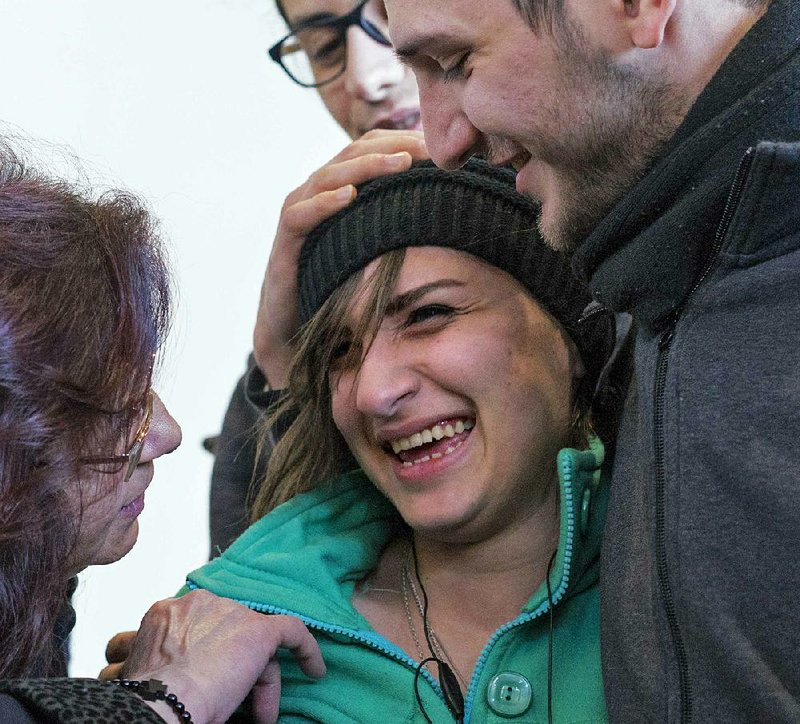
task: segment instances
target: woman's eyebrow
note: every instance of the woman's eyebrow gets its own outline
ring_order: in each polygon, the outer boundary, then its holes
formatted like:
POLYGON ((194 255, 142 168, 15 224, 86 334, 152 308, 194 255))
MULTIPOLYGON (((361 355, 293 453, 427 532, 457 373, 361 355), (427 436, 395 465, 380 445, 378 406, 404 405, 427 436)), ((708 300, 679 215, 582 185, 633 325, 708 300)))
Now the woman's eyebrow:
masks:
POLYGON ((414 288, 394 297, 387 306, 385 315, 390 316, 398 313, 417 302, 432 291, 443 288, 456 287, 461 287, 465 286, 465 282, 454 279, 445 278, 414 288))

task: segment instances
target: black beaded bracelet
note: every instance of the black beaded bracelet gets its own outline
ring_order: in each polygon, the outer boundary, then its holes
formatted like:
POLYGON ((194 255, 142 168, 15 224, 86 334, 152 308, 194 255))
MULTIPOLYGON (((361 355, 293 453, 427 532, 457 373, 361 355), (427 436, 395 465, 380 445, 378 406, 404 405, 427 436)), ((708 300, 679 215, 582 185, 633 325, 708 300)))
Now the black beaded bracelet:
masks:
POLYGON ((180 702, 175 694, 167 693, 167 686, 159 680, 153 679, 141 681, 122 679, 116 679, 111 682, 135 693, 143 699, 147 701, 165 701, 173 710, 178 717, 180 721, 186 724, 192 724, 192 719, 191 714, 187 711, 184 704, 180 702))

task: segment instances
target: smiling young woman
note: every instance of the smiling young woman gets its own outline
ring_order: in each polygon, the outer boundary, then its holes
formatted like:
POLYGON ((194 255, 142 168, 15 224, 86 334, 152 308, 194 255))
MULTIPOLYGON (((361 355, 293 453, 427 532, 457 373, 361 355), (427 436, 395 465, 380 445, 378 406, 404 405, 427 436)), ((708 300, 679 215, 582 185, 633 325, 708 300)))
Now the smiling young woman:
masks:
MULTIPOLYGON (((559 450, 572 442, 573 391, 585 371, 575 349, 559 326, 515 279, 506 272, 464 252, 446 248, 425 246, 407 249, 387 313, 357 362, 331 371, 331 406, 333 421, 363 471, 388 498, 417 536, 435 537, 452 543, 482 539, 499 526, 544 528, 537 518, 543 513, 553 519, 556 470, 550 464, 559 450)), ((364 311, 356 303, 346 323, 353 329, 364 311)), ((366 279, 380 261, 365 268, 366 279)))
POLYGON ((281 715, 328 721, 373 722, 390 710, 411 720, 485 720, 493 714, 588 721, 605 721, 599 657, 597 562, 607 488, 601 478, 602 444, 590 431, 591 403, 599 374, 613 345, 613 322, 607 314, 582 315, 591 297, 570 272, 569 261, 544 245, 535 233, 536 206, 514 191, 514 173, 475 161, 451 174, 426 163, 363 185, 353 203, 313 231, 300 255, 299 314, 304 323, 291 372, 287 407, 298 415, 276 447, 254 508, 258 521, 219 558, 189 576, 188 585, 249 602, 256 610, 300 616, 320 643, 329 673, 311 687, 288 658, 282 660, 281 715))

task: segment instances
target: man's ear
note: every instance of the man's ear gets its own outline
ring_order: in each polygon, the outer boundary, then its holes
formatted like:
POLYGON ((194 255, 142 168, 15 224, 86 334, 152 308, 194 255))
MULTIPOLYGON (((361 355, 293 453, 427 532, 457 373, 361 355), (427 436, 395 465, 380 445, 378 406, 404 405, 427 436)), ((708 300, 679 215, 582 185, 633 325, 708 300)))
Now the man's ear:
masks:
POLYGON ((619 0, 622 4, 625 22, 632 42, 638 48, 646 49, 659 47, 663 41, 666 28, 669 21, 673 15, 678 0, 619 0))

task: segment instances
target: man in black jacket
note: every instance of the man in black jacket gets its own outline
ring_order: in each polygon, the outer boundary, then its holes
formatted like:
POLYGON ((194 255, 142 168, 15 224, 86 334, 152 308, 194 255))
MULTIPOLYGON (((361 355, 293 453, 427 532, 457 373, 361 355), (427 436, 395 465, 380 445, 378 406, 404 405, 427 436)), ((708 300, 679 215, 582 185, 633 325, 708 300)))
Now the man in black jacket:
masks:
POLYGON ((603 663, 610 715, 614 721, 800 721, 800 566, 800 508, 795 499, 800 486, 800 377, 800 2, 789 0, 492 0, 490 13, 484 0, 386 0, 390 35, 399 56, 417 73, 427 148, 438 165, 455 168, 476 152, 518 168, 518 188, 542 202, 540 229, 552 246, 574 253, 575 270, 590 282, 596 299, 617 311, 631 311, 639 326, 634 374, 619 439, 603 562, 603 663))

